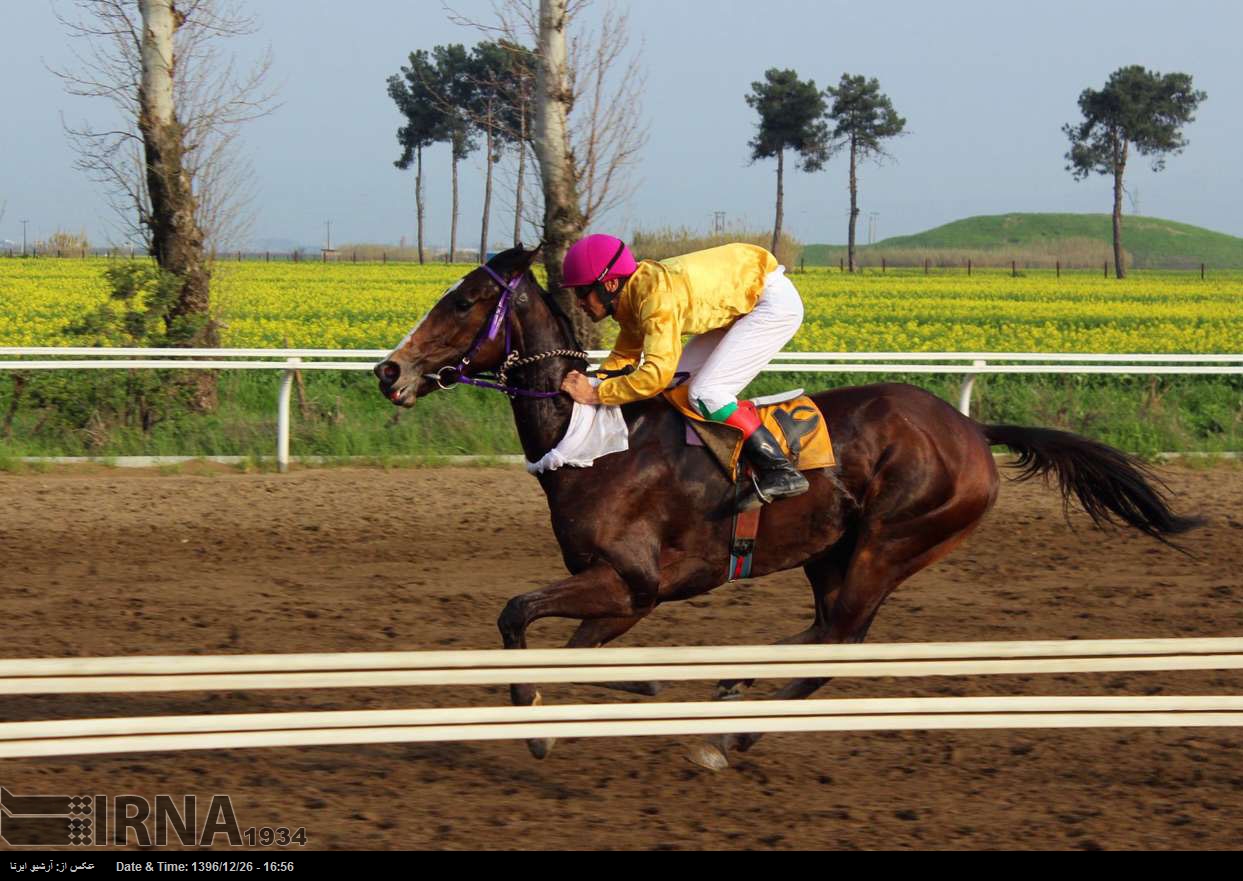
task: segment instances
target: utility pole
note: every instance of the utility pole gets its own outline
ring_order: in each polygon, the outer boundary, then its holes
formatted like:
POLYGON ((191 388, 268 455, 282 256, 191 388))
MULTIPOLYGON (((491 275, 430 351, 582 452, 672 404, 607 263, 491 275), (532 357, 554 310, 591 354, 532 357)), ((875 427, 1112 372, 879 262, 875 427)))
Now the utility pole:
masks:
POLYGON ((326 231, 326 238, 325 251, 331 251, 331 220, 325 221, 326 231))
POLYGON ((27 228, 28 220, 23 219, 21 222, 23 226, 23 233, 22 256, 25 257, 27 252, 27 228))
POLYGON ((868 219, 869 223, 868 234, 868 244, 874 244, 875 240, 879 217, 879 212, 873 212, 869 212, 868 219))
POLYGON ((714 234, 722 234, 725 230, 725 220, 726 212, 722 211, 714 211, 713 230, 714 234))

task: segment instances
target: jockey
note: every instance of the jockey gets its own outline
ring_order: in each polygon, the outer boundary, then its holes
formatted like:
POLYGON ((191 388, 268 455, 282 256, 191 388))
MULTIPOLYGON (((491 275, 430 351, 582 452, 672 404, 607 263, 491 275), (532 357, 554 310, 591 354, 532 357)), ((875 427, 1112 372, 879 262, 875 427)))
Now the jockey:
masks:
POLYGON ((566 376, 561 387, 578 403, 619 405, 655 396, 672 384, 676 372, 689 373, 689 400, 707 418, 742 430, 745 454, 755 468, 757 493, 763 502, 801 494, 810 488, 807 479, 794 468, 749 401, 739 405, 738 395, 795 334, 804 316, 801 298, 772 253, 762 247, 738 242, 663 260, 636 262, 626 244, 609 235, 590 235, 573 244, 564 258, 563 285, 573 289, 580 306, 595 323, 611 315, 621 325, 614 349, 600 369, 614 371, 630 366, 633 372, 604 380, 596 387, 577 370, 566 376), (682 335, 695 335, 683 348, 682 335))

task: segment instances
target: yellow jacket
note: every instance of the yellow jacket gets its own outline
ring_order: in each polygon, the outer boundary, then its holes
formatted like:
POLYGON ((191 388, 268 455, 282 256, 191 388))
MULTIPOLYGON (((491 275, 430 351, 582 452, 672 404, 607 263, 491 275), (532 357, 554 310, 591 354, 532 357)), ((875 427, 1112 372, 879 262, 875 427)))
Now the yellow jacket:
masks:
POLYGON ((738 242, 660 261, 642 260, 617 297, 615 313, 620 329, 612 352, 602 365, 602 369, 614 370, 643 361, 634 372, 626 376, 607 379, 598 386, 598 394, 603 404, 623 404, 654 396, 671 384, 682 350, 682 334, 695 335, 726 326, 754 309, 767 275, 779 267, 775 256, 761 247, 738 242))

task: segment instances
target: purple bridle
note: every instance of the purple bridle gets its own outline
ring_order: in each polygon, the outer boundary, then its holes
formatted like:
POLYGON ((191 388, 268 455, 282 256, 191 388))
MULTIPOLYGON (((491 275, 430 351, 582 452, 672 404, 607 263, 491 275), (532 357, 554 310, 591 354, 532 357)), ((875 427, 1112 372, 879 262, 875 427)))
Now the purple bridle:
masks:
POLYGON ((450 389, 461 383, 502 391, 511 396, 522 396, 536 398, 551 398, 560 395, 560 391, 542 392, 514 387, 502 382, 494 382, 469 376, 463 373, 485 341, 495 340, 503 325, 505 333, 505 359, 502 370, 508 365, 512 352, 510 324, 508 320, 517 286, 525 273, 520 273, 507 281, 485 264, 481 267, 501 286, 502 292, 489 320, 478 331, 470 347, 457 365, 447 365, 433 374, 424 374, 428 378, 433 379, 441 389, 450 389), (447 385, 444 377, 445 371, 451 371, 447 385))

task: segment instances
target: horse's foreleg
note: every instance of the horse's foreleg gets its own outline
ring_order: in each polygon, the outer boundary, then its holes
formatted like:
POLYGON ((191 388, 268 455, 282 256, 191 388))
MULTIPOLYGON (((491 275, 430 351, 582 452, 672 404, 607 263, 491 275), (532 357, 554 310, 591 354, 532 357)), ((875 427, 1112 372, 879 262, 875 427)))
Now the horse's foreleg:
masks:
MULTIPOLYGON (((814 606, 814 620, 810 626, 798 633, 781 640, 777 644, 812 644, 826 642, 832 605, 844 580, 845 566, 841 558, 833 556, 805 564, 804 569, 813 590, 814 606)), ((688 757, 692 762, 710 770, 719 771, 729 766, 727 754, 731 749, 745 751, 759 738, 756 734, 723 734, 692 744, 688 750, 688 757)), ((783 688, 776 698, 793 699, 807 697, 822 685, 826 679, 797 679, 783 688)), ((720 680, 717 685, 716 700, 735 700, 743 698, 745 689, 753 686, 755 679, 741 680, 720 680)))
MULTIPOLYGON (((666 550, 661 557, 656 598, 660 601, 680 599, 696 595, 714 586, 716 569, 702 558, 685 556, 678 552, 666 550)), ((646 616, 656 606, 654 601, 643 612, 631 618, 584 621, 571 639, 567 647, 594 647, 601 646, 625 633, 646 616)), ((662 688, 662 683, 651 681, 626 681, 622 682, 591 683, 599 687, 647 696, 656 696, 662 688)))
MULTIPOLYGON (((978 521, 972 521, 938 540, 934 529, 945 517, 944 510, 893 526, 857 549, 852 557, 839 590, 825 593, 826 613, 820 641, 827 644, 862 643, 882 603, 907 578, 944 556, 965 539, 978 521)), ((768 699, 802 699, 808 697, 829 680, 826 676, 791 680, 768 699)), ((762 734, 723 735, 720 742, 723 748, 745 751, 755 744, 762 734)))
MULTIPOLYGON (((498 626, 506 649, 526 648, 526 632, 531 623, 543 617, 564 617, 582 619, 586 621, 638 619, 650 611, 651 603, 642 595, 636 600, 635 593, 610 565, 598 564, 583 572, 545 588, 517 596, 509 601, 498 619, 498 626)), ((512 704, 519 706, 538 704, 542 698, 534 684, 515 684, 510 687, 512 704)), ((527 742, 533 755, 538 758, 546 757, 552 746, 554 739, 532 739, 527 742)))
MULTIPOLYGON (((827 622, 831 613, 832 602, 844 579, 844 564, 839 560, 832 557, 805 564, 804 569, 813 590, 814 608, 814 621, 803 631, 778 641, 777 645, 796 645, 821 643, 825 641, 827 622)), ((729 700, 742 698, 744 689, 754 686, 755 679, 740 680, 722 680, 718 682, 716 700, 729 700)))
MULTIPOLYGON (((626 618, 609 618, 584 621, 575 632, 567 644, 566 648, 592 648, 602 646, 627 632, 646 616, 646 613, 626 618)), ((661 690, 661 682, 621 681, 619 682, 598 682, 589 684, 597 687, 654 697, 661 690)))
MULTIPOLYGON (((526 631, 533 622, 544 617, 569 617, 591 622, 602 620, 614 621, 640 618, 649 610, 636 608, 632 593, 613 568, 601 563, 576 575, 544 588, 514 597, 507 603, 498 620, 498 626, 506 649, 526 648, 526 631)), ((534 696, 533 686, 512 686, 515 705, 530 705, 534 696)))

